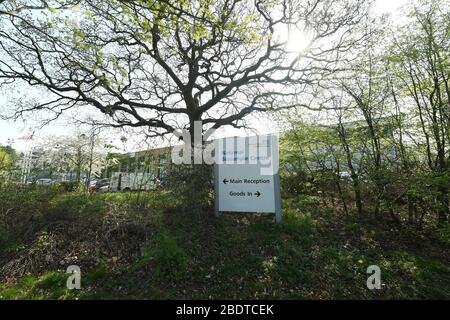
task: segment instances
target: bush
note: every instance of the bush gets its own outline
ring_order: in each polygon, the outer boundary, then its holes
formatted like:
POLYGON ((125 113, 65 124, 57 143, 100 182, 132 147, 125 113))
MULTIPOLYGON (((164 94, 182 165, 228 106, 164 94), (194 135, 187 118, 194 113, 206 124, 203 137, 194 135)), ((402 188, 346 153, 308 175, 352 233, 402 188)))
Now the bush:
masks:
POLYGON ((316 212, 317 208, 321 206, 321 200, 319 196, 300 195, 300 196, 284 199, 284 205, 286 208, 293 209, 304 212, 316 212))
POLYGON ((9 185, 0 189, 0 235, 0 248, 4 247, 9 242, 19 241, 32 236, 35 230, 36 225, 42 217, 50 209, 50 201, 57 195, 63 192, 61 188, 56 186, 16 185, 9 185))
POLYGON ((63 189, 66 192, 72 192, 76 191, 79 185, 79 183, 75 181, 63 181, 65 182, 60 182, 59 184, 63 189))
POLYGON ((438 239, 448 245, 450 245, 450 224, 443 224, 445 225, 441 225, 437 230, 437 235, 438 239))
POLYGON ((138 262, 137 267, 141 267, 152 260, 154 262, 153 277, 154 280, 159 280, 163 279, 170 280, 179 280, 183 279, 187 272, 188 268, 188 257, 183 248, 179 246, 175 238, 169 234, 165 233, 161 233, 145 244, 143 257, 138 262))
POLYGON ((172 166, 162 184, 162 187, 173 192, 175 197, 183 199, 182 203, 179 209, 183 212, 194 213, 200 214, 205 212, 212 213, 213 203, 213 167, 206 165, 196 165, 192 166, 188 165, 178 165, 172 166))
POLYGON ((68 275, 61 271, 53 271, 44 274, 38 277, 32 276, 26 276, 17 281, 17 282, 14 286, 3 288, 0 284, 0 300, 27 299, 71 299, 75 297, 76 292, 71 291, 66 288, 66 282, 68 275))

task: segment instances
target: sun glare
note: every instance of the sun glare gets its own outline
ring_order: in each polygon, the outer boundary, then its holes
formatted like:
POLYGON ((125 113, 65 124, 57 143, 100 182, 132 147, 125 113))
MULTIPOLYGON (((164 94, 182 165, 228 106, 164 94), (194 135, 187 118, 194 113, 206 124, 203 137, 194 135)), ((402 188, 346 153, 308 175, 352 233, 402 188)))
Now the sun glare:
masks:
POLYGON ((303 52, 308 49, 311 44, 312 39, 310 35, 309 35, 304 31, 299 28, 293 26, 289 27, 285 26, 278 30, 278 40, 280 43, 284 43, 284 47, 286 51, 289 55, 297 55, 303 52))
POLYGON ((290 53, 300 53, 307 49, 311 43, 311 38, 304 32, 300 30, 290 30, 288 32, 286 44, 286 50, 290 53))

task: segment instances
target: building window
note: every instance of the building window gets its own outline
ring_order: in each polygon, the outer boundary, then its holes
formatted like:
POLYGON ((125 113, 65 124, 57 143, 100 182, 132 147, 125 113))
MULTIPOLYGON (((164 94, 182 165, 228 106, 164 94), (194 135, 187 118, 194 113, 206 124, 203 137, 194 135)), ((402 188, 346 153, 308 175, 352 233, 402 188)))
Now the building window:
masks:
POLYGON ((138 170, 146 171, 145 170, 145 156, 143 155, 142 156, 141 155, 139 159, 138 170))
POLYGON ((128 172, 133 173, 135 173, 137 168, 136 169, 137 164, 137 160, 135 158, 131 158, 129 161, 129 168, 128 172))
POLYGON ((165 174, 165 173, 166 155, 161 155, 159 156, 158 173, 158 178, 163 178, 165 174))
POLYGON ((152 160, 148 160, 147 163, 146 170, 147 174, 152 174, 152 169, 153 165, 152 160))

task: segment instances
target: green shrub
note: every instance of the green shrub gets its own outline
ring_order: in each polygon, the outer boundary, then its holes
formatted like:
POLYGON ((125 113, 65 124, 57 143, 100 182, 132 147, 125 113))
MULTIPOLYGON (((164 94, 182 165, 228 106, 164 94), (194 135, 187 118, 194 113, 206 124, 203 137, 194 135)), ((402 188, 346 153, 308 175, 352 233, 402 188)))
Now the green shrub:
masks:
POLYGON ((11 242, 22 242, 24 238, 32 236, 40 220, 49 210, 51 206, 50 201, 57 195, 63 192, 61 187, 55 186, 17 185, 10 185, 0 189, 0 248, 11 242))
POLYGON ((109 275, 107 267, 103 266, 102 266, 91 272, 86 276, 86 280, 93 283, 97 283, 101 282, 106 279, 107 279, 109 275))
POLYGON ((206 165, 196 165, 192 166, 188 165, 173 165, 163 181, 162 186, 165 190, 170 190, 177 199, 182 199, 178 209, 184 213, 200 215, 204 213, 211 213, 213 206, 213 167, 206 165))
POLYGON ((151 261, 154 263, 153 274, 153 279, 158 280, 162 279, 173 280, 180 280, 184 278, 188 269, 188 257, 183 248, 179 246, 175 238, 169 234, 165 233, 160 233, 153 239, 147 242, 144 246, 144 254, 138 263, 138 267, 143 265, 151 261))
POLYGON ((307 241, 307 239, 315 234, 316 230, 316 222, 312 219, 310 215, 306 214, 296 211, 287 211, 283 212, 284 222, 282 225, 284 231, 292 235, 296 235, 300 236, 302 240, 307 241))
POLYGON ((16 288, 7 288, 3 290, 0 290, 0 300, 11 300, 18 299, 19 296, 20 298, 21 293, 22 293, 20 289, 16 288))
POLYGON ((68 275, 64 273, 60 272, 50 272, 46 274, 45 274, 40 278, 38 284, 37 282, 36 287, 43 289, 43 290, 56 291, 64 290, 66 287, 66 283, 68 275))
POLYGON ((33 276, 26 276, 19 279, 15 285, 10 286, 0 285, 0 300, 27 299, 62 299, 60 298, 69 299, 74 298, 73 294, 77 292, 72 292, 66 288, 66 283, 68 275, 61 271, 55 271, 53 272, 48 272, 39 277, 33 276))
POLYGON ((66 194, 62 194, 52 199, 51 204, 51 209, 49 212, 48 219, 60 219, 66 217, 68 218, 71 217, 78 220, 81 216, 86 217, 90 217, 100 213, 105 210, 105 201, 99 197, 94 196, 87 193, 68 193, 66 194))
POLYGON ((283 199, 283 205, 285 208, 289 208, 290 210, 295 209, 296 209, 303 212, 313 212, 317 211, 317 207, 321 207, 321 201, 320 197, 316 196, 304 195, 300 195, 300 196, 283 199))
POLYGON ((450 224, 446 224, 441 226, 437 229, 437 235, 438 239, 447 244, 450 245, 450 224))
POLYGON ((72 192, 76 191, 79 185, 79 183, 75 181, 65 181, 58 184, 63 188, 64 191, 68 192, 72 192))

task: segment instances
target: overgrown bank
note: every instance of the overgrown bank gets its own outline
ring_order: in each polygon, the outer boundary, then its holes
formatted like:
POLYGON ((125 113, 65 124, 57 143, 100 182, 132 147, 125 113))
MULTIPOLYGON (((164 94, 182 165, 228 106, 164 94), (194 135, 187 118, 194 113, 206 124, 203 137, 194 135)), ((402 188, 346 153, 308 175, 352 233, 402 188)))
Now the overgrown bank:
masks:
POLYGON ((275 224, 269 215, 230 214, 214 219, 180 213, 179 208, 183 200, 168 192, 140 193, 87 194, 67 193, 56 189, 29 187, 18 190, 1 189, 0 299, 34 298, 39 299, 96 299, 233 298, 318 299, 342 298, 346 299, 401 298, 450 298, 450 286, 449 229, 422 230, 403 228, 339 215, 312 196, 284 199, 284 223, 275 224), (82 273, 82 290, 70 292, 66 287, 66 268, 70 265, 79 265, 82 273), (366 270, 369 265, 379 265, 383 286, 381 290, 371 291, 366 288, 366 270), (14 204, 14 211, 6 209, 14 204))

